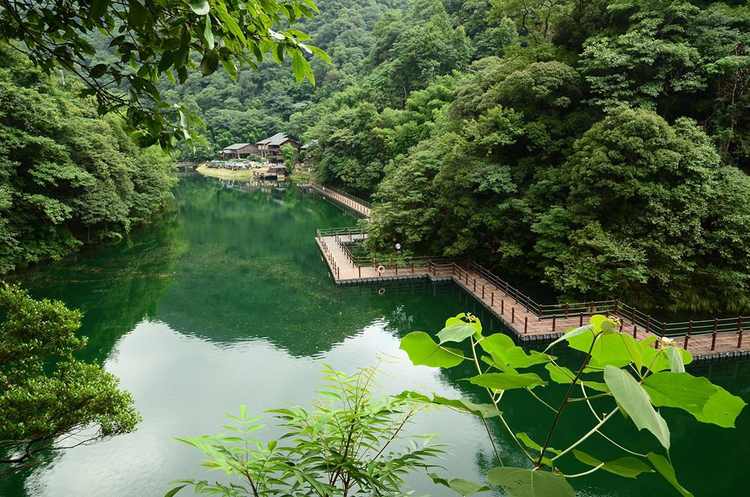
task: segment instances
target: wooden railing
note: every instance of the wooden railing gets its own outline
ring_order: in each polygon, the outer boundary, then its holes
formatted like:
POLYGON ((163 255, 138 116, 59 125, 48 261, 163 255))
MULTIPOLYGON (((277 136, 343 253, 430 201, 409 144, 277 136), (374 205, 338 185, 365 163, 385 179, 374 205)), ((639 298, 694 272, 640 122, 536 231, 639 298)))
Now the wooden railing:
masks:
POLYGON ((368 215, 364 212, 369 212, 371 205, 369 202, 347 193, 327 186, 319 185, 315 183, 311 183, 309 187, 323 195, 336 201, 363 215, 368 215))
MULTIPOLYGON (((688 348, 692 336, 711 335, 710 351, 715 349, 718 335, 730 333, 737 333, 737 348, 741 348, 743 339, 744 329, 750 322, 750 316, 742 316, 673 322, 662 321, 644 312, 617 299, 549 304, 541 304, 525 293, 477 263, 460 263, 448 258, 424 256, 406 257, 398 257, 382 260, 367 256, 354 256, 351 251, 351 245, 366 238, 366 232, 359 227, 316 230, 319 238, 323 241, 325 252, 329 250, 322 237, 333 237, 336 243, 346 256, 348 262, 357 267, 360 278, 362 267, 377 267, 381 265, 387 269, 413 273, 418 270, 426 270, 431 274, 447 275, 461 282, 477 295, 477 278, 486 281, 510 297, 528 313, 532 313, 537 320, 551 320, 551 329, 558 332, 556 322, 561 319, 578 318, 583 324, 583 318, 596 314, 606 314, 618 317, 621 323, 620 331, 631 332, 635 335, 640 331, 667 338, 677 339, 683 347, 688 348)), ((339 271, 334 260, 334 272, 338 275, 339 271)))

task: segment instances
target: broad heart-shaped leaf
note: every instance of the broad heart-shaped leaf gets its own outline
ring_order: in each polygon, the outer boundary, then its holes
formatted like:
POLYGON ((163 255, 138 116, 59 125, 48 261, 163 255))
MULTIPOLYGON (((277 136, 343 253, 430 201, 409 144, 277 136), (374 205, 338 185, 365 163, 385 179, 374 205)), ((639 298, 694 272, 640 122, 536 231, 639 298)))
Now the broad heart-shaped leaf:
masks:
POLYGON ((446 326, 439 332, 437 334, 441 344, 448 342, 462 342, 467 338, 475 334, 475 328, 468 323, 458 320, 459 321, 450 324, 446 323, 446 326))
POLYGON ((534 471, 529 469, 506 467, 495 467, 488 472, 487 478, 490 483, 502 487, 508 497, 575 497, 575 491, 563 477, 548 471, 538 470, 534 471))
POLYGON ((496 333, 482 339, 479 343, 483 350, 489 354, 492 358, 495 366, 504 371, 506 371, 511 368, 527 368, 535 365, 548 363, 551 359, 549 355, 532 350, 527 353, 523 348, 516 345, 511 337, 501 333, 496 333))
POLYGON ((650 402, 649 396, 643 388, 628 372, 613 366, 609 365, 604 368, 604 380, 621 409, 631 418, 638 429, 648 429, 667 450, 670 445, 670 432, 665 420, 654 409, 650 402))
POLYGON ((594 334, 593 329, 591 325, 586 325, 570 330, 563 334, 563 335, 552 342, 545 348, 545 352, 551 348, 555 345, 563 341, 568 341, 573 338, 580 335, 587 334, 593 338, 594 334))
POLYGON ((668 347, 675 350, 672 352, 668 351, 667 348, 654 348, 658 338, 654 336, 650 336, 638 341, 643 357, 643 362, 652 372, 669 371, 675 367, 674 361, 677 359, 670 355, 675 352, 679 353, 683 366, 691 363, 693 359, 692 354, 680 347, 668 347))
POLYGON ((195 14, 203 16, 209 14, 210 6, 208 0, 190 0, 190 6, 195 14))
POLYGON ((647 377, 643 382, 643 386, 650 398, 653 405, 683 409, 693 415, 698 421, 715 424, 727 428, 734 427, 736 419, 746 404, 742 399, 731 394, 721 387, 713 384, 708 379, 701 377, 695 377, 687 373, 658 372, 647 377))
POLYGON ((438 475, 430 473, 429 475, 434 483, 448 487, 460 495, 466 497, 476 494, 476 493, 491 490, 488 486, 462 479, 457 479, 459 478, 448 480, 443 478, 438 475))
POLYGON ((433 341, 429 334, 419 331, 408 333, 401 341, 400 348, 406 352, 413 364, 433 367, 450 368, 459 365, 463 360, 461 351, 442 347, 433 341))
POLYGON ((592 467, 596 467, 602 465, 601 469, 620 476, 628 478, 637 478, 640 474, 653 471, 651 467, 641 460, 632 456, 626 456, 610 461, 604 462, 582 451, 573 449, 573 453, 576 459, 582 463, 592 467))
POLYGON ((506 390, 524 388, 530 388, 535 386, 544 385, 545 383, 536 373, 512 373, 504 372, 502 373, 486 373, 469 378, 469 381, 473 384, 494 390, 506 390))
POLYGON ((591 350, 591 358, 589 363, 591 367, 602 368, 607 365, 612 365, 618 367, 622 367, 638 359, 632 355, 631 350, 637 348, 634 339, 627 334, 615 333, 603 334, 596 337, 596 342, 591 349, 591 344, 595 337, 591 334, 584 334, 575 336, 568 341, 571 348, 584 352, 591 350))
POLYGON ((595 334, 608 333, 612 333, 617 332, 618 327, 618 323, 606 316, 602 315, 593 315, 590 319, 590 324, 594 333, 595 334))
POLYGON ((684 497, 694 497, 692 493, 686 489, 678 482, 674 468, 667 458, 659 454, 649 452, 647 457, 657 471, 684 497))

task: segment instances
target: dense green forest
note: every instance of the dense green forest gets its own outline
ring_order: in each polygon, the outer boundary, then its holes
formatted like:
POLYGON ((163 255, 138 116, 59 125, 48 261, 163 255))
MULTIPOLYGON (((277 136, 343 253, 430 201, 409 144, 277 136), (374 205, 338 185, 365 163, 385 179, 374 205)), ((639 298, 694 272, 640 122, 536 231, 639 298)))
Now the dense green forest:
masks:
POLYGON ((311 102, 290 117, 289 130, 318 143, 311 156, 321 180, 377 201, 372 221, 371 249, 388 253, 397 241, 409 252, 474 258, 517 281, 542 281, 565 298, 619 297, 649 307, 715 310, 747 308, 750 303, 750 125, 750 8, 742 2, 607 0, 413 0, 402 8, 387 10, 372 28, 369 52, 348 70, 357 76, 320 89, 311 102))
POLYGON ((364 63, 377 39, 373 31, 378 21, 390 10, 405 4, 405 0, 325 0, 318 3, 321 12, 312 18, 305 18, 294 25, 310 37, 310 43, 325 50, 332 60, 330 64, 316 59, 312 62, 316 84, 297 82, 287 64, 278 64, 268 60, 257 69, 246 67, 238 72, 237 79, 233 80, 226 72, 218 71, 204 78, 199 71, 191 73, 183 85, 163 83, 165 99, 181 103, 202 118, 203 126, 193 132, 193 142, 180 144, 183 159, 200 159, 213 157, 215 151, 233 143, 254 142, 278 132, 287 130, 287 121, 291 115, 357 82, 364 63))
POLYGON ((126 132, 121 118, 115 115, 98 116, 94 101, 77 96, 81 86, 72 76, 59 72, 50 77, 7 46, 0 46, 0 274, 44 260, 60 258, 86 243, 121 240, 134 226, 148 221, 163 208, 171 197, 170 189, 175 180, 172 172, 173 160, 158 147, 140 149, 126 132))

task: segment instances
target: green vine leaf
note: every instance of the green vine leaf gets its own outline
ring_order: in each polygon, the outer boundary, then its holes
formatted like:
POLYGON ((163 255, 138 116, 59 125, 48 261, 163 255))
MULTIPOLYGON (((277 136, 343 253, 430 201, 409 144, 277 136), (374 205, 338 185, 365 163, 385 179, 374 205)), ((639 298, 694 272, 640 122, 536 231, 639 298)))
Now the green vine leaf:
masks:
POLYGON ((414 365, 423 365, 432 367, 449 368, 457 366, 463 362, 462 354, 460 350, 441 347, 439 344, 435 343, 431 336, 425 332, 417 331, 407 334, 401 341, 400 348, 406 352, 414 365))
POLYGON ((489 487, 485 485, 458 478, 449 480, 443 478, 438 475, 430 473, 429 475, 434 483, 448 487, 460 495, 466 497, 473 495, 479 492, 490 491, 489 487))
POLYGON ((506 371, 511 368, 527 368, 536 365, 549 363, 552 357, 546 354, 531 349, 528 353, 521 347, 517 346, 511 337, 501 333, 497 333, 484 338, 479 343, 481 348, 491 356, 494 364, 497 368, 506 371))
POLYGON ((488 473, 488 480, 491 484, 501 486, 509 497, 575 497, 575 491, 565 479, 560 475, 546 471, 507 467, 492 468, 488 473))
POLYGON ((652 433, 667 450, 670 445, 670 434, 666 421, 655 410, 651 404, 649 396, 644 389, 628 372, 608 364, 604 370, 604 379, 611 392, 620 408, 630 417, 638 429, 646 429, 652 433))
POLYGON ((596 467, 601 465, 601 469, 616 475, 628 478, 635 478, 644 473, 653 472, 653 469, 643 461, 633 456, 626 456, 610 461, 604 462, 582 451, 573 449, 573 454, 578 461, 592 467, 596 467))
POLYGON ((669 407, 681 409, 691 413, 699 422, 715 424, 725 428, 734 427, 736 419, 747 404, 741 398, 731 394, 721 387, 713 384, 708 379, 701 377, 695 377, 687 373, 658 372, 649 376, 644 380, 643 385, 653 404, 658 407, 669 407))
POLYGON ((512 373, 505 372, 501 373, 489 373, 481 374, 468 379, 473 384, 494 390, 507 390, 525 388, 532 388, 536 386, 545 385, 545 383, 536 373, 512 373))
POLYGON ((445 325, 445 326, 441 331, 437 333, 441 344, 448 342, 462 342, 467 338, 477 333, 481 334, 481 324, 477 327, 475 323, 470 323, 463 320, 459 316, 447 319, 445 325))

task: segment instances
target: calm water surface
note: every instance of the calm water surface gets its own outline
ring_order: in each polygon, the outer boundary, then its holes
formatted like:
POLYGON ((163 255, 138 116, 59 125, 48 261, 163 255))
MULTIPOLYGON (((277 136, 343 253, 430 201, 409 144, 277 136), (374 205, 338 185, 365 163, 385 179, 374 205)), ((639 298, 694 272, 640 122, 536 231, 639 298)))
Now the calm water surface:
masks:
MULTIPOLYGON (((417 284, 385 287, 384 295, 369 287, 335 288, 312 239, 316 228, 353 225, 357 220, 321 199, 294 191, 238 191, 213 180, 186 176, 177 189, 176 213, 135 234, 128 243, 93 250, 56 264, 37 269, 20 278, 36 297, 55 297, 86 312, 82 331, 90 340, 84 356, 103 363, 134 396, 143 421, 135 433, 49 457, 47 464, 31 473, 0 482, 1 497, 155 497, 163 495, 171 480, 187 477, 220 477, 200 471, 200 455, 173 438, 218 432, 226 414, 245 404, 257 414, 268 408, 308 404, 314 399, 324 363, 349 372, 364 366, 379 365, 379 394, 414 389, 454 397, 464 395, 482 397, 460 380, 472 372, 461 367, 446 374, 430 368, 412 366, 398 347, 399 337, 412 330, 437 330, 447 316, 466 310, 481 312, 474 302, 452 284, 417 284)), ((744 472, 750 457, 750 417, 746 411, 738 421, 738 430, 726 430, 692 423, 682 414, 669 415, 673 430, 672 455, 682 481, 698 496, 747 496, 744 472)), ((414 433, 433 433, 449 448, 442 462, 454 476, 477 480, 491 462, 491 450, 484 427, 473 419, 442 409, 421 415, 410 429, 414 433)), ((632 481, 599 474, 576 481, 581 496, 667 496, 676 494, 655 475, 632 481)), ((546 412, 518 394, 505 407, 513 426, 540 438, 551 420, 546 412)), ((701 371, 750 401, 750 365, 745 362, 723 362, 701 371)), ((652 441, 618 419, 607 432, 635 447, 653 448, 652 441)), ((589 428, 584 412, 571 409, 559 433, 558 445, 589 428)), ((416 474, 407 483, 419 495, 451 495, 416 474)), ((506 463, 521 463, 508 438, 495 428, 496 444, 507 454, 506 463)), ((486 316, 485 327, 499 327, 486 316)), ((594 443, 588 448, 607 451, 594 443)))

